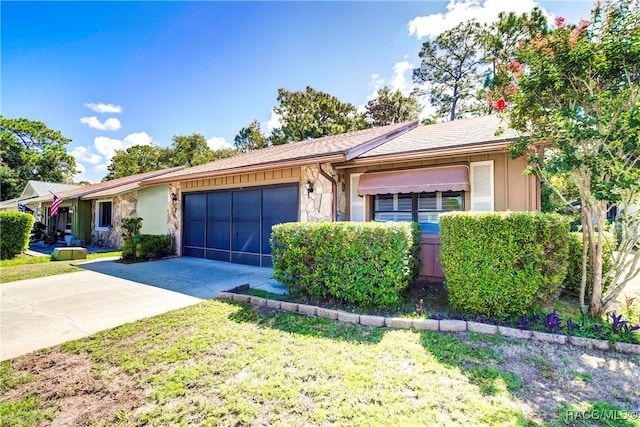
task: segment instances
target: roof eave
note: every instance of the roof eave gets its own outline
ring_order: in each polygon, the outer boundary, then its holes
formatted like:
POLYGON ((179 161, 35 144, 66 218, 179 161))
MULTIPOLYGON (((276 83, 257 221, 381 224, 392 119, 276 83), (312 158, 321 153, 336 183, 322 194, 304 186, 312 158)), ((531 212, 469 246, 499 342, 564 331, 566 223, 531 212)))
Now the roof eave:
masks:
POLYGON ((405 125, 394 131, 365 142, 357 146, 350 149, 345 152, 345 160, 348 161, 358 157, 365 153, 370 151, 391 140, 396 138, 405 133, 416 128, 419 125, 417 120, 408 123, 405 125))
POLYGON ((249 166, 244 166, 225 169, 174 176, 162 176, 141 181, 140 186, 147 186, 165 183, 188 181, 205 178, 210 178, 248 173, 259 172, 275 168, 300 167, 307 164, 321 162, 341 162, 345 161, 345 154, 341 153, 340 154, 332 153, 330 155, 318 156, 301 157, 294 160, 288 160, 272 162, 249 166))
POLYGON ((384 154, 362 158, 356 158, 341 165, 337 165, 337 168, 341 169, 350 167, 354 165, 361 165, 392 161, 402 161, 413 160, 428 157, 441 157, 455 155, 475 154, 493 151, 504 150, 510 145, 511 141, 505 141, 486 143, 487 142, 470 144, 462 146, 458 146, 451 148, 441 148, 427 149, 388 154, 384 154))

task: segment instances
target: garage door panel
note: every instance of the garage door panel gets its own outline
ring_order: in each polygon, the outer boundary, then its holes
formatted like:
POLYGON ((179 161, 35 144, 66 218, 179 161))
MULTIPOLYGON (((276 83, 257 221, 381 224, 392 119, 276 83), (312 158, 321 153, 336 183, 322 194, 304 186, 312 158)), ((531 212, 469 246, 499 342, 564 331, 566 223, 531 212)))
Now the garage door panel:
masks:
POLYGON ((207 194, 207 219, 210 221, 231 221, 231 192, 217 192, 207 194))
POLYGON ((207 249, 206 251, 205 258, 207 259, 221 261, 229 262, 231 261, 230 257, 231 253, 230 251, 211 249, 207 249))
POLYGON ((196 220, 204 220, 206 213, 206 194, 189 194, 185 196, 184 204, 185 202, 185 221, 188 222, 196 220))
POLYGON ((205 221, 189 221, 189 225, 186 229, 185 240, 185 246, 204 247, 205 237, 205 221))
POLYGON ((210 248, 228 250, 230 249, 231 221, 207 221, 207 243, 206 247, 210 248))
POLYGON ((245 252, 260 253, 260 222, 233 221, 233 226, 232 249, 234 251, 245 252))

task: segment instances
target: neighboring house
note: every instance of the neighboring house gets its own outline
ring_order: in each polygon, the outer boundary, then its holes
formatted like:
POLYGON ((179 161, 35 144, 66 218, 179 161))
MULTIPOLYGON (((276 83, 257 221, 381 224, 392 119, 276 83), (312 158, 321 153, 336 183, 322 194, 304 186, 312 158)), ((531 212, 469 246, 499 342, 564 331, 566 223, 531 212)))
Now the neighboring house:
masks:
POLYGON ((440 213, 452 210, 501 211, 540 210, 539 180, 524 173, 527 164, 524 158, 510 160, 507 148, 516 133, 508 128, 501 136, 494 136, 500 122, 494 115, 425 126, 414 122, 391 125, 252 151, 241 155, 143 180, 140 188, 165 184, 170 201, 167 229, 176 236, 179 255, 266 266, 271 265, 270 235, 273 224, 296 221, 416 221, 421 223, 423 231, 422 243, 423 275, 436 278, 443 276, 437 257, 439 253, 438 218, 440 213))
POLYGON ((49 196, 53 193, 61 192, 82 187, 81 185, 46 182, 33 180, 29 180, 25 186, 20 196, 17 198, 0 202, 0 211, 22 211, 33 214, 36 220, 42 220, 42 210, 41 202, 35 202, 34 200, 43 196, 49 196))
POLYGON ((121 218, 139 216, 143 218, 142 232, 150 234, 167 234, 167 218, 169 203, 167 185, 162 185, 139 188, 140 181, 181 170, 181 167, 139 174, 55 193, 63 201, 56 216, 50 217, 49 210, 52 200, 52 195, 40 197, 33 200, 42 203, 43 219, 49 231, 86 243, 107 247, 118 248, 122 246, 120 224, 121 218), (140 197, 143 201, 139 202, 140 197))

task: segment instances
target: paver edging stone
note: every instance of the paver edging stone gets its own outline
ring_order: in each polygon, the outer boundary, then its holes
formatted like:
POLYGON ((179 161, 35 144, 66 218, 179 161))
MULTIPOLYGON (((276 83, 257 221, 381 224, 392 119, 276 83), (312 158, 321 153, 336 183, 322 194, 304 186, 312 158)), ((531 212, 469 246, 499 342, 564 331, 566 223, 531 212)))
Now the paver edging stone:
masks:
POLYGON ((532 331, 532 338, 535 340, 549 343, 562 344, 567 344, 567 335, 559 334, 555 334, 536 331, 532 331))
POLYGON ((490 335, 497 334, 498 330, 498 326, 496 325, 484 323, 475 322, 467 321, 467 331, 472 332, 486 334, 490 335))
POLYGON ((273 300, 267 299, 267 307, 273 309, 280 309, 281 305, 281 301, 277 300, 273 300))
POLYGON ((439 331, 439 320, 431 319, 420 319, 414 318, 412 321, 412 327, 417 330, 435 331, 439 331))
POLYGON ((338 318, 338 310, 331 309, 320 307, 318 307, 316 311, 316 316, 318 317, 327 319, 332 320, 337 320, 338 318))
POLYGON ((528 340, 534 340, 556 344, 569 344, 577 347, 601 350, 615 350, 622 353, 640 355, 640 345, 623 342, 616 342, 612 344, 608 341, 574 336, 511 328, 503 326, 457 320, 444 319, 439 321, 432 319, 390 318, 370 315, 362 315, 327 308, 274 300, 226 291, 219 294, 219 298, 230 300, 237 302, 250 303, 255 306, 266 306, 290 312, 297 312, 301 314, 368 326, 397 328, 449 332, 462 332, 466 331, 487 334, 498 334, 510 338, 528 340))
POLYGON ((385 317, 385 325, 388 327, 403 329, 411 329, 413 325, 413 319, 407 318, 391 318, 387 317, 386 319, 385 317))
POLYGON ((384 327, 385 325, 385 317, 372 315, 360 315, 359 322, 360 324, 365 326, 384 327))
POLYGON ((439 327, 440 325, 440 331, 445 332, 465 332, 467 329, 467 322, 462 320, 440 320, 439 327))

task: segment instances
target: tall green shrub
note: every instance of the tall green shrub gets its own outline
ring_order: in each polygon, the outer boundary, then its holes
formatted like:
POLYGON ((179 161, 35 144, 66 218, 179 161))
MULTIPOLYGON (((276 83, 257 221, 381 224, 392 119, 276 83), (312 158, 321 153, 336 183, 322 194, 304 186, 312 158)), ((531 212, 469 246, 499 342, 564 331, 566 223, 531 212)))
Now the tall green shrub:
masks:
POLYGON ((484 213, 457 212, 442 215, 440 223, 441 257, 451 307, 463 313, 501 318, 515 317, 534 308, 541 303, 551 301, 558 296, 566 273, 567 265, 569 224, 559 215, 530 212, 484 213))
POLYGON ((142 234, 136 236, 132 239, 124 244, 123 246, 121 258, 128 261, 144 261, 166 257, 173 254, 172 243, 172 236, 168 235, 158 235, 142 234))
POLYGON ((400 302, 402 293, 419 272, 420 233, 418 224, 406 223, 359 223, 340 222, 336 223, 288 223, 274 226, 271 239, 274 277, 286 286, 292 294, 300 294, 322 299, 335 298, 348 303, 364 306, 387 307, 400 302))
POLYGON ((32 215, 19 212, 0 212, 0 259, 8 259, 12 258, 28 249, 30 234, 32 228, 35 220, 32 215))
MULTIPOLYGON (((577 294, 579 293, 582 274, 582 263, 583 237, 581 232, 573 232, 569 234, 568 244, 568 265, 567 274, 564 281, 563 288, 577 294)), ((608 233, 603 234, 605 242, 603 246, 603 273, 606 273, 612 267, 613 251, 616 245, 616 237, 608 233)), ((610 279, 603 284, 603 293, 606 291, 610 283, 610 279)), ((587 267, 587 277, 591 277, 590 272, 590 267, 588 262, 587 267)), ((587 285, 587 298, 590 299, 589 287, 587 285)))

